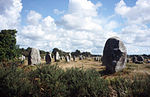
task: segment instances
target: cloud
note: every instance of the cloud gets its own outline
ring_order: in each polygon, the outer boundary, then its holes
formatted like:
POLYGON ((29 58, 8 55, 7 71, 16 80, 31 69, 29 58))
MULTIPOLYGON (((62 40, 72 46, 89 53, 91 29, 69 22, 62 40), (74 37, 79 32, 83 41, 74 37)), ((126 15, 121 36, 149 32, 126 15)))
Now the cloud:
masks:
POLYGON ((136 5, 132 7, 128 7, 125 3, 124 0, 121 0, 116 6, 115 10, 117 14, 121 14, 120 15, 128 20, 128 23, 130 20, 130 23, 139 24, 143 24, 143 23, 145 24, 150 22, 150 12, 149 14, 150 10, 150 0, 137 0, 136 5))
POLYGON ((57 9, 55 9, 53 10, 54 14, 59 15, 64 14, 65 11, 63 11, 65 10, 61 11, 57 9))
POLYGON ((39 23, 42 18, 41 14, 38 13, 32 10, 31 10, 27 16, 27 22, 30 24, 35 25, 39 24, 39 23))
POLYGON ((84 51, 89 51, 96 54, 102 54, 103 48, 106 41, 109 37, 116 36, 120 37, 123 41, 127 47, 128 52, 129 54, 140 53, 145 53, 150 52, 149 48, 150 46, 149 42, 150 40, 150 29, 149 25, 150 21, 150 0, 137 0, 135 5, 131 7, 127 6, 124 0, 120 0, 116 5, 114 9, 115 10, 115 14, 111 16, 107 17, 103 17, 101 12, 100 7, 103 7, 102 3, 98 2, 95 4, 88 0, 69 0, 68 10, 64 11, 61 11, 57 9, 53 9, 54 13, 61 16, 60 20, 55 21, 54 17, 49 16, 43 17, 43 15, 33 10, 30 10, 26 17, 26 21, 27 21, 26 25, 21 25, 19 28, 22 6, 21 0, 0 0, 0 29, 18 29, 17 39, 17 43, 22 47, 34 47, 45 50, 49 51, 56 47, 66 51, 74 51, 77 49, 84 51), (117 21, 115 18, 119 17, 117 16, 121 17, 121 22, 117 21), (116 29, 120 29, 120 31, 117 32, 116 33, 116 29))
MULTIPOLYGON (((146 48, 150 47, 149 40, 150 42, 150 28, 148 27, 149 19, 150 14, 148 13, 150 9, 149 7, 150 5, 148 1, 150 0, 144 0, 144 2, 141 1, 143 0, 137 0, 135 6, 131 7, 127 6, 125 2, 122 0, 116 4, 115 10, 115 14, 112 18, 100 16, 98 11, 101 6, 102 8, 102 4, 99 2, 95 4, 88 0, 69 0, 68 10, 64 11, 66 12, 60 11, 58 9, 54 9, 54 13, 58 15, 62 14, 62 16, 60 20, 56 21, 53 17, 49 16, 44 17, 39 13, 33 10, 30 11, 27 16, 27 25, 22 26, 21 30, 19 31, 19 35, 17 36, 18 44, 19 44, 23 47, 34 47, 45 50, 49 51, 56 47, 66 51, 76 51, 74 50, 79 49, 82 51, 89 51, 96 54, 102 54, 103 48, 106 41, 109 37, 115 36, 119 36, 124 42, 127 47, 128 53, 131 54, 140 53, 144 53, 150 51, 146 48), (119 23, 118 21, 112 19, 115 17, 116 18, 116 14, 118 15, 122 17, 123 23, 119 23), (116 33, 115 29, 121 28, 119 27, 122 27, 120 31, 116 33)), ((0 12, 3 13, 4 15, 4 12, 0 12)))
POLYGON ((97 14, 97 9, 102 5, 99 1, 95 6, 91 1, 87 0, 69 0, 69 13, 73 13, 78 15, 81 16, 97 16, 98 12, 97 14))
POLYGON ((64 11, 61 11, 57 9, 53 10, 56 15, 61 15, 60 20, 55 21, 54 17, 49 16, 43 17, 43 15, 33 10, 30 10, 26 18, 27 23, 24 23, 27 25, 20 25, 20 21, 22 6, 21 0, 0 0, 0 29, 15 29, 19 30, 17 36, 17 43, 22 47, 34 47, 45 50, 49 51, 56 47, 66 51, 74 51, 79 48, 82 51, 89 51, 96 54, 102 54, 103 48, 106 41, 109 37, 116 36, 120 37, 123 41, 127 47, 128 53, 130 54, 141 53, 145 53, 150 52, 150 49, 148 49, 150 46, 149 42, 150 40, 150 29, 149 25, 150 21, 150 0, 137 0, 134 6, 130 7, 123 1, 125 0, 120 0, 116 5, 114 9, 115 11, 114 15, 108 17, 104 17, 101 12, 100 7, 103 7, 102 3, 98 2, 95 4, 88 0, 69 0, 68 10, 64 11), (121 17, 121 22, 116 20, 117 16, 121 17), (116 32, 116 28, 117 30, 119 32, 116 32))
POLYGON ((19 34, 21 35, 18 38, 18 44, 24 44, 26 46, 36 47, 41 48, 45 48, 45 47, 48 49, 47 45, 49 44, 48 41, 51 41, 52 42, 56 40, 56 35, 58 34, 53 32, 56 32, 56 25, 54 19, 52 17, 48 16, 44 18, 42 18, 41 14, 40 14, 37 12, 31 10, 28 14, 27 16, 28 24, 28 25, 22 27, 22 28, 19 34), (22 37, 23 39, 24 40, 28 40, 26 41, 22 41, 22 37), (28 42, 29 41, 31 42, 28 42))
MULTIPOLYGON (((65 11, 65 14, 62 15, 60 20, 56 21, 53 17, 49 16, 44 17, 39 13, 33 10, 30 11, 27 16, 27 21, 28 21, 27 25, 23 26, 17 39, 18 40, 18 44, 22 47, 34 47, 45 50, 49 51, 56 47, 66 51, 76 51, 74 50, 79 49, 82 51, 89 51, 96 54, 102 54, 103 48, 107 38, 114 36, 118 36, 118 34, 114 31, 112 30, 116 29, 119 25, 117 21, 113 20, 110 18, 103 17, 99 17, 99 13, 98 11, 101 6, 102 8, 102 4, 99 1, 95 4, 88 0, 69 0, 68 10, 65 11)), ((56 13, 62 12, 56 9, 55 10, 56 13)))
POLYGON ((149 29, 148 25, 150 21, 150 0, 137 0, 135 5, 132 7, 127 6, 124 0, 122 0, 116 5, 115 12, 123 18, 121 19, 127 20, 124 22, 124 26, 121 30, 120 36, 124 38, 123 39, 127 44, 128 50, 129 48, 129 53, 143 53, 147 53, 148 50, 145 50, 150 46, 148 42, 150 41, 150 27, 149 29), (135 52, 134 51, 135 49, 135 52))
POLYGON ((102 4, 100 2, 96 4, 94 4, 90 1, 86 0, 70 0, 69 2, 69 6, 68 13, 63 16, 62 19, 62 24, 65 28, 70 29, 74 29, 75 31, 75 29, 80 31, 81 30, 86 31, 84 30, 89 31, 100 31, 102 29, 101 24, 102 21, 98 19, 97 18, 98 14, 97 10, 102 4))
MULTIPOLYGON (((29 47, 27 46, 35 47, 46 50, 51 50, 51 49, 56 47, 62 49, 66 51, 74 51, 77 49, 79 49, 83 51, 95 51, 92 49, 97 49, 101 48, 104 43, 105 42, 101 40, 105 39, 103 37, 104 35, 102 31, 102 20, 97 18, 98 14, 97 9, 103 5, 99 1, 97 4, 93 4, 91 1, 85 0, 69 0, 69 8, 67 12, 62 17, 58 24, 51 16, 44 17, 39 13, 35 11, 31 10, 28 14, 27 16, 27 20, 28 22, 26 26, 23 26, 21 32, 19 37, 18 35, 18 44, 25 44, 22 46, 29 47), (104 42, 103 43, 99 43, 102 42, 104 42), (93 47, 96 46, 96 48, 93 47)), ((93 52, 95 53, 99 53, 102 51, 96 50, 99 52, 93 52)))
POLYGON ((17 27, 20 21, 20 13, 22 9, 22 5, 21 0, 0 0, 0 27, 1 31, 3 29, 17 29, 17 27))
POLYGON ((130 7, 127 7, 125 2, 123 1, 125 0, 119 0, 121 1, 117 4, 115 9, 116 13, 117 13, 123 16, 124 15, 128 13, 130 9, 130 7))

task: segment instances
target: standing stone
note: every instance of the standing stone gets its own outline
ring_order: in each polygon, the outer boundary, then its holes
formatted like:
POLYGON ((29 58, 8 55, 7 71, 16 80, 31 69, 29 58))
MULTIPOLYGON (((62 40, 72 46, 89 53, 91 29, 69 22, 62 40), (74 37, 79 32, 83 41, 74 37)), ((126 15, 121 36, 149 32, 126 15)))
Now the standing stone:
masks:
POLYGON ((83 60, 83 56, 81 54, 79 57, 79 60, 83 60))
POLYGON ((39 50, 35 48, 32 48, 29 54, 28 59, 28 63, 29 65, 33 65, 40 64, 41 63, 41 59, 39 50))
POLYGON ((85 55, 84 57, 83 55, 83 59, 86 59, 85 55))
POLYGON ((143 56, 138 56, 137 58, 137 62, 138 61, 144 62, 144 60, 143 56))
POLYGON ((56 52, 54 56, 55 62, 59 62, 60 61, 60 57, 58 52, 56 52))
POLYGON ((69 60, 71 60, 71 53, 69 53, 69 60))
POLYGON ((99 56, 95 56, 97 57, 94 57, 94 61, 100 61, 101 60, 99 56))
POLYGON ((46 60, 45 57, 47 56, 43 56, 43 59, 46 60))
POLYGON ((76 57, 74 55, 73 57, 73 61, 76 61, 76 57))
POLYGON ((46 63, 46 64, 50 64, 51 62, 51 54, 48 52, 47 51, 45 59, 46 63))
POLYGON ((143 64, 144 63, 144 59, 143 56, 137 56, 137 59, 135 63, 138 64, 143 64))
POLYGON ((23 54, 20 58, 19 56, 19 60, 24 61, 25 60, 25 56, 23 54))
POLYGON ((97 60, 96 58, 98 57, 94 57, 94 61, 98 61, 97 60))
POLYGON ((60 56, 60 60, 63 60, 63 58, 64 57, 60 56))
POLYGON ((70 62, 69 56, 65 56, 65 58, 66 62, 70 62))
POLYGON ((128 59, 127 57, 127 63, 131 62, 130 61, 129 57, 128 59))
POLYGON ((137 58, 138 57, 134 56, 132 58, 132 63, 133 63, 137 62, 137 58))
POLYGON ((106 70, 108 73, 112 73, 117 72, 121 70, 126 67, 127 55, 127 53, 126 48, 121 40, 117 37, 111 37, 113 38, 109 38, 106 43, 103 51, 102 63, 105 67, 106 65, 106 70))

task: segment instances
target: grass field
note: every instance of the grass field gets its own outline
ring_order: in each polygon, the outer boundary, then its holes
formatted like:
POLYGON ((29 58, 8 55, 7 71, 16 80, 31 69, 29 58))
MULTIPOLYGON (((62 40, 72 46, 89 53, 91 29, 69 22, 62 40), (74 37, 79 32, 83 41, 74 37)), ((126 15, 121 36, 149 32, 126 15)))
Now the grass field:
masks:
POLYGON ((101 62, 95 61, 91 58, 86 58, 88 59, 81 60, 71 61, 67 63, 64 59, 59 62, 54 62, 54 60, 53 59, 51 64, 45 64, 44 60, 41 61, 41 64, 37 65, 28 65, 27 60, 24 61, 24 63, 14 67, 0 67, 0 93, 2 97, 8 97, 12 96, 19 97, 58 97, 98 97, 149 97, 150 77, 150 64, 138 64, 130 63, 132 62, 127 63, 126 68, 119 72, 112 74, 107 74, 105 71, 105 67, 104 65, 103 67, 101 62))
MULTIPOLYGON (((56 65, 62 69, 63 69, 66 70, 64 69, 74 68, 78 68, 86 70, 89 69, 93 69, 99 72, 103 71, 105 70, 105 66, 102 66, 102 62, 94 61, 94 59, 90 58, 86 58, 88 59, 80 60, 78 59, 75 61, 66 62, 65 60, 60 60, 60 62, 54 62, 54 60, 52 60, 51 64, 48 65, 56 65)), ((119 72, 112 74, 108 75, 104 75, 105 78, 117 77, 119 76, 123 77, 124 75, 124 77, 129 76, 127 77, 137 74, 148 75, 146 74, 150 75, 150 62, 149 64, 147 63, 141 64, 137 64, 130 62, 126 64, 126 68, 123 70, 119 72)), ((26 59, 24 63, 21 67, 30 67, 34 68, 34 66, 28 66, 27 61, 26 59)), ((45 64, 46 63, 45 60, 42 59, 41 62, 41 64, 45 64)))

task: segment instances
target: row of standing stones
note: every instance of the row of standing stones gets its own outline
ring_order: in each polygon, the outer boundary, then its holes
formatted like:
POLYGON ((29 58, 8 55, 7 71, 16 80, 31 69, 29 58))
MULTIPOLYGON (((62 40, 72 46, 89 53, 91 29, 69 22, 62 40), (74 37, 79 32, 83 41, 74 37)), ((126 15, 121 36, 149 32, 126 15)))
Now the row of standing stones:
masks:
MULTIPOLYGON (((95 57, 94 60, 97 61, 102 61, 102 65, 107 67, 106 68, 107 73, 112 73, 120 71, 126 67, 127 59, 127 51, 125 46, 123 42, 117 37, 112 37, 110 38, 106 41, 105 46, 103 51, 103 55, 102 58, 98 57, 95 57)), ((32 48, 29 54, 28 59, 28 64, 31 65, 39 64, 41 63, 41 59, 39 50, 35 48, 32 48)), ((75 56, 71 56, 71 54, 72 53, 70 53, 63 58, 64 57, 60 57, 58 52, 57 52, 54 54, 54 58, 55 62, 59 62, 61 58, 62 59, 65 59, 67 63, 68 62, 72 59, 70 58, 72 57, 74 62, 76 60, 75 56)), ((138 57, 134 56, 132 59, 133 64, 134 63, 139 62, 139 63, 143 62, 144 59, 140 56, 138 57)), ((47 64, 51 63, 52 58, 51 53, 47 52, 49 53, 46 53, 45 60, 47 64)), ((81 60, 85 59, 85 57, 81 55, 80 57, 79 55, 79 60, 81 60)))

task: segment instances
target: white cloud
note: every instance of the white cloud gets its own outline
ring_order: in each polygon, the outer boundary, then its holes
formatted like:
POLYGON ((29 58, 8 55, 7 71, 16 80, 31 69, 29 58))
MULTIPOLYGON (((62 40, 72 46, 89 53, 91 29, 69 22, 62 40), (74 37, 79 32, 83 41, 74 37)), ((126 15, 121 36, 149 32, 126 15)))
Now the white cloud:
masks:
POLYGON ((97 4, 93 4, 91 1, 85 0, 70 0, 69 3, 69 10, 68 14, 66 14, 62 17, 62 21, 65 28, 71 29, 82 30, 91 31, 95 30, 93 31, 98 31, 102 30, 101 23, 102 21, 101 20, 96 18, 98 15, 97 9, 102 5, 99 1, 97 4))
POLYGON ((150 39, 150 29, 147 25, 149 22, 150 24, 150 0, 137 0, 135 6, 131 7, 127 6, 123 0, 121 0, 116 6, 115 10, 117 14, 121 15, 123 19, 126 19, 125 23, 124 21, 124 26, 121 30, 120 36, 124 38, 123 39, 127 44, 128 50, 129 48, 129 53, 134 53, 135 50, 135 53, 148 53, 146 49, 149 47, 150 47, 149 43, 150 39))
POLYGON ((42 18, 41 14, 38 13, 32 10, 31 10, 27 16, 27 22, 30 24, 35 25, 39 24, 39 23, 42 18))
POLYGON ((120 0, 120 1, 116 6, 115 10, 118 14, 123 15, 127 14, 128 11, 129 13, 130 7, 127 7, 125 2, 123 1, 125 0, 120 0))
POLYGON ((20 21, 20 13, 22 9, 22 5, 21 0, 0 0, 0 29, 17 29, 17 27, 20 21))
MULTIPOLYGON (((56 15, 62 15, 61 20, 56 23, 55 19, 50 16, 43 17, 41 14, 33 10, 30 11, 27 16, 27 25, 22 26, 18 33, 17 38, 18 44, 24 47, 34 47, 48 51, 56 47, 62 49, 66 51, 73 51, 77 49, 84 51, 90 51, 93 53, 102 54, 104 44, 108 38, 114 36, 118 36, 124 41, 129 53, 145 53, 150 52, 148 48, 150 45, 149 43, 150 39, 150 27, 146 26, 150 23, 150 0, 138 0, 134 6, 130 7, 122 0, 116 4, 115 11, 116 14, 121 16, 124 23, 121 24, 109 17, 102 17, 98 11, 100 7, 103 7, 101 3, 99 2, 95 4, 88 0, 69 0, 68 11, 61 11, 57 9, 53 10, 56 15), (120 32, 116 32, 113 30, 119 28, 120 24, 122 28, 120 32)), ((22 5, 21 0, 0 0, 0 29, 17 29, 18 25, 20 22, 20 13, 22 9, 22 5)), ((114 17, 116 15, 111 15, 114 17)))
POLYGON ((122 17, 127 18, 128 22, 136 24, 143 24, 143 23, 145 24, 150 22, 150 12, 149 14, 150 10, 150 0, 137 0, 136 5, 132 7, 128 7, 123 0, 121 0, 116 6, 115 11, 122 16, 122 17))
MULTIPOLYGON (((112 36, 117 35, 116 32, 112 31, 114 29, 119 25, 116 21, 108 21, 107 19, 101 18, 98 17, 98 8, 102 6, 103 5, 99 2, 95 4, 88 0, 69 0, 69 8, 67 12, 62 16, 61 20, 56 23, 56 21, 50 16, 44 17, 39 13, 34 11, 30 11, 27 16, 28 24, 28 25, 22 28, 20 37, 18 37, 19 44, 23 44, 28 47, 28 46, 35 47, 46 50, 49 50, 56 47, 62 49, 66 51, 74 51, 77 49, 79 49, 83 51, 90 51, 93 53, 98 53, 98 54, 102 53, 103 46, 106 39, 112 36), (21 40, 23 39, 24 41, 21 40)), ((58 12, 59 14, 59 10, 54 9, 56 10, 53 10, 58 12)))
POLYGON ((59 15, 64 14, 65 11, 63 11, 65 10, 61 11, 57 9, 55 9, 53 10, 54 14, 59 15))
POLYGON ((101 5, 101 4, 99 1, 98 4, 94 5, 91 1, 87 0, 69 0, 69 12, 72 13, 76 14, 80 16, 97 16, 98 12, 97 14, 97 10, 101 5))
POLYGON ((112 20, 113 21, 109 21, 105 26, 105 30, 111 31, 113 29, 117 28, 119 26, 117 22, 112 20))

